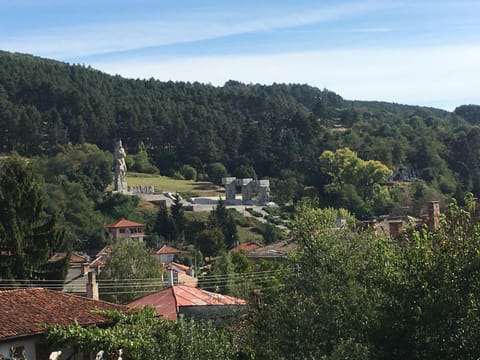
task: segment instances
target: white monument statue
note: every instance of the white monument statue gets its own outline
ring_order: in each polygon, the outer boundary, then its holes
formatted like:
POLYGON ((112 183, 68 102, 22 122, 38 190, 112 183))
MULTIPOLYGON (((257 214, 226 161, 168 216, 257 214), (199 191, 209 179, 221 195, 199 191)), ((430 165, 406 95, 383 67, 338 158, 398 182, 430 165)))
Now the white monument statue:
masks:
POLYGON ((115 173, 114 186, 114 190, 125 194, 128 190, 126 179, 127 168, 125 159, 126 155, 125 149, 123 148, 121 139, 119 140, 116 145, 114 153, 115 159, 115 173))

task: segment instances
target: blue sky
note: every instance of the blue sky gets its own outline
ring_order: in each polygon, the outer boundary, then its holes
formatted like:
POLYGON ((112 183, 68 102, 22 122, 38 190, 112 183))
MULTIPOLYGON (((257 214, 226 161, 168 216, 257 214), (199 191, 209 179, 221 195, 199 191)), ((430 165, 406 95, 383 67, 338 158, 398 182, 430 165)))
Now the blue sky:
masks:
POLYGON ((0 0, 0 49, 27 53, 69 62, 85 64, 109 73, 132 78, 156 78, 160 80, 197 81, 219 85, 231 79, 249 83, 305 83, 332 90, 348 99, 380 100, 452 109, 461 104, 472 103, 480 104, 480 0, 383 1, 305 0, 287 1, 169 0, 0 0))

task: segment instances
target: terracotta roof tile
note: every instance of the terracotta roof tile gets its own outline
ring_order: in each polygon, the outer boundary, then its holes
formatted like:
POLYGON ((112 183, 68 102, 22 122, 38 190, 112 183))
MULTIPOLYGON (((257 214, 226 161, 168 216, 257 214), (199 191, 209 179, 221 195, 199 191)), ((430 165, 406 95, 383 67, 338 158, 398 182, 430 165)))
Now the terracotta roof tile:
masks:
MULTIPOLYGON (((89 261, 89 259, 88 255, 76 253, 75 252, 71 254, 69 264, 81 264, 89 261)), ((54 263, 64 259, 67 255, 67 253, 65 252, 59 252, 61 253, 56 253, 47 261, 50 263, 54 263)))
POLYGON ((244 300, 229 296, 206 291, 198 288, 184 285, 174 285, 155 293, 145 296, 127 304, 130 307, 136 307, 153 306, 159 315, 173 320, 177 319, 178 312, 180 307, 196 306, 227 305, 243 305, 247 304, 244 300))
POLYGON ((249 258, 284 258, 290 253, 296 250, 297 246, 296 242, 290 239, 284 240, 261 247, 247 252, 246 255, 249 258))
POLYGON ((174 262, 168 263, 165 267, 166 270, 172 270, 178 272, 187 272, 190 268, 189 266, 181 264, 174 262))
POLYGON ((0 341, 11 338, 32 335, 42 333, 45 331, 44 325, 60 325, 65 326, 70 324, 76 319, 80 325, 106 324, 111 321, 104 316, 94 312, 94 310, 127 310, 125 306, 105 302, 56 291, 39 288, 24 289, 0 291, 0 341))
POLYGON ((157 250, 155 254, 159 255, 164 254, 178 254, 182 253, 182 251, 168 245, 164 245, 159 249, 157 250))
POLYGON ((254 250, 259 248, 263 246, 256 242, 244 242, 246 243, 242 243, 235 247, 230 250, 232 252, 237 252, 244 251, 246 252, 254 250))
POLYGON ((138 227, 143 227, 146 225, 136 222, 125 219, 121 219, 105 226, 108 228, 119 228, 138 227))

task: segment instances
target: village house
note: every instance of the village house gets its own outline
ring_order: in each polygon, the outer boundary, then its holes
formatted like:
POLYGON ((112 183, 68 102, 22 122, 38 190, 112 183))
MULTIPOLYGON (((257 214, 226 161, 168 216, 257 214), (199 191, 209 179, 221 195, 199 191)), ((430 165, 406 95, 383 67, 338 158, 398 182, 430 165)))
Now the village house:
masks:
POLYGON ((195 276, 195 271, 192 267, 174 262, 164 265, 164 269, 171 277, 172 284, 187 285, 192 287, 196 287, 198 283, 198 279, 195 276))
MULTIPOLYGON (((43 341, 43 335, 46 331, 47 326, 57 325, 66 326, 71 324, 75 321, 82 326, 90 326, 94 325, 107 326, 111 323, 110 319, 95 311, 100 310, 113 311, 111 310, 127 311, 127 307, 93 299, 41 288, 28 288, 26 289, 8 290, 0 291, 0 358, 11 358, 24 356, 29 360, 41 360, 48 359, 51 352, 61 349, 50 349, 43 341)), ((72 354, 71 350, 62 349, 62 358, 77 360, 84 359, 83 354, 72 354)))
MULTIPOLYGON (((100 275, 101 270, 106 264, 111 252, 110 247, 104 247, 104 248, 90 252, 90 255, 85 253, 73 252, 70 256, 66 277, 61 288, 66 292, 86 296, 87 294, 88 278, 88 274, 94 272, 100 275)), ((49 263, 54 263, 63 260, 68 253, 56 253, 49 259, 49 263)))
POLYGON ((175 248, 165 244, 165 245, 161 246, 155 253, 155 257, 159 262, 163 264, 167 264, 171 263, 174 259, 176 255, 183 253, 184 252, 175 248))
POLYGON ((109 233, 114 239, 127 241, 134 240, 138 241, 143 242, 146 236, 144 229, 145 225, 143 224, 128 220, 123 218, 105 226, 109 233))
POLYGON ((176 320, 180 318, 190 319, 191 318, 203 320, 215 320, 224 319, 239 311, 247 303, 243 300, 230 296, 211 292, 185 285, 170 285, 169 287, 158 292, 143 297, 126 304, 129 307, 142 308, 146 306, 150 306, 155 308, 158 315, 171 320, 176 320))
POLYGON ((397 240, 409 225, 415 228, 419 228, 426 225, 429 230, 432 231, 438 228, 440 221, 440 203, 437 201, 430 201, 427 205, 426 214, 419 218, 408 216, 382 216, 364 221, 360 224, 360 227, 374 229, 375 233, 381 235, 387 235, 397 240))

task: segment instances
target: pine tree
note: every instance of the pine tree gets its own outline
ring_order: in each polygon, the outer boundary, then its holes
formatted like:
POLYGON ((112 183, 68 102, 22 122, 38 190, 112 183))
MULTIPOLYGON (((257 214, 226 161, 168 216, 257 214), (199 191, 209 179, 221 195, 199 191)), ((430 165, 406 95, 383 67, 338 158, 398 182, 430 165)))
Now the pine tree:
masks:
POLYGON ((210 226, 218 228, 224 236, 224 240, 225 244, 228 248, 235 246, 239 239, 237 230, 235 220, 233 216, 226 207, 224 201, 220 199, 215 209, 211 213, 209 217, 210 226))
POLYGON ((0 277, 23 280, 41 276, 39 273, 50 257, 60 245, 63 237, 56 229, 55 216, 48 216, 45 212, 45 199, 44 186, 41 179, 35 172, 30 164, 24 160, 16 158, 9 158, 0 165, 0 277))
POLYGON ((171 217, 173 221, 174 225, 175 233, 175 239, 182 242, 185 238, 185 232, 186 218, 185 218, 183 205, 181 202, 181 198, 179 194, 175 194, 173 197, 174 202, 171 207, 171 217))

